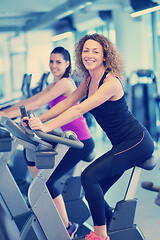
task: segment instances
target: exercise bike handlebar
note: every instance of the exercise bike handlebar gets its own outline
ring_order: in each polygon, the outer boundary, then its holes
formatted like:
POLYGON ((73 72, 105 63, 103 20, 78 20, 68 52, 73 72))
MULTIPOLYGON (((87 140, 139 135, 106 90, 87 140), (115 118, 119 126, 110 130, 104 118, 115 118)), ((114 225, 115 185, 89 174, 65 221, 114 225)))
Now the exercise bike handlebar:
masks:
POLYGON ((76 138, 75 139, 75 135, 73 132, 69 131, 63 132, 65 133, 60 136, 56 136, 55 134, 49 133, 45 133, 39 130, 32 131, 22 126, 20 126, 12 120, 9 118, 5 116, 2 116, 1 120, 1 124, 10 132, 15 136, 20 138, 31 143, 38 144, 39 142, 39 140, 45 141, 49 141, 51 143, 58 143, 66 145, 70 147, 82 149, 84 145, 83 144, 83 143, 76 138), (38 138, 36 137, 37 135, 38 137, 38 138))
POLYGON ((64 136, 63 138, 63 133, 61 137, 48 133, 45 133, 39 130, 36 130, 34 131, 36 135, 42 139, 42 140, 56 143, 60 143, 74 148, 79 148, 79 149, 83 148, 84 144, 76 138, 75 139, 75 135, 72 131, 68 131, 64 132, 64 136))
MULTIPOLYGON (((73 132, 71 131, 67 131, 63 133, 59 133, 55 131, 51 131, 53 132, 47 134, 39 130, 34 130, 35 134, 42 139, 47 141, 51 141, 53 140, 52 136, 54 136, 54 142, 59 143, 59 137, 61 140, 64 135, 65 137, 64 139, 63 137, 63 141, 60 143, 65 143, 63 144, 68 145, 75 148, 83 148, 84 144, 77 139, 77 135, 73 132), (72 141, 68 141, 69 140, 71 140, 72 141), (65 140, 67 140, 67 141, 64 141, 65 140), (73 140, 73 144, 72 142, 73 140)), ((28 115, 30 119, 31 116, 35 116, 34 112, 32 110, 28 110, 26 113, 25 107, 23 104, 20 108, 20 109, 23 108, 23 111, 21 111, 23 118, 23 114, 28 115)))

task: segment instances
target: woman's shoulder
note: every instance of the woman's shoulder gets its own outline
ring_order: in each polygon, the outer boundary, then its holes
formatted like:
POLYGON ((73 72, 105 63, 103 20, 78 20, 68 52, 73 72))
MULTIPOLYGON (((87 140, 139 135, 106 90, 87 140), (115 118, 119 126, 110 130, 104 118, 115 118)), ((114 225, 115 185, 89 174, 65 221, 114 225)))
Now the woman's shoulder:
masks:
POLYGON ((61 85, 65 85, 66 84, 67 85, 71 83, 72 83, 73 79, 68 77, 69 78, 66 77, 64 77, 60 79, 54 82, 55 83, 51 86, 57 85, 55 86, 61 85))
POLYGON ((70 77, 64 77, 59 80, 59 82, 65 81, 69 82, 73 82, 71 81, 75 82, 74 81, 72 77, 68 76, 70 77))
POLYGON ((104 79, 104 81, 102 82, 104 82, 108 79, 114 79, 112 78, 116 79, 114 78, 118 79, 118 76, 114 74, 110 73, 108 73, 104 79))
POLYGON ((124 95, 124 88, 122 83, 119 78, 115 75, 110 75, 112 74, 108 75, 109 76, 105 78, 103 82, 104 86, 106 86, 107 90, 109 87, 110 91, 114 94, 113 95, 110 99, 111 100, 116 100, 120 98, 124 95))
POLYGON ((61 79, 56 82, 56 86, 55 87, 57 91, 61 91, 62 92, 63 90, 63 95, 67 96, 71 94, 72 92, 76 90, 76 88, 77 88, 73 79, 69 77, 69 78, 64 77, 64 78, 61 79))
POLYGON ((76 84, 74 80, 70 75, 68 78, 63 78, 65 82, 66 80, 66 83, 71 85, 73 88, 73 85, 75 89, 76 87, 77 89, 76 84))

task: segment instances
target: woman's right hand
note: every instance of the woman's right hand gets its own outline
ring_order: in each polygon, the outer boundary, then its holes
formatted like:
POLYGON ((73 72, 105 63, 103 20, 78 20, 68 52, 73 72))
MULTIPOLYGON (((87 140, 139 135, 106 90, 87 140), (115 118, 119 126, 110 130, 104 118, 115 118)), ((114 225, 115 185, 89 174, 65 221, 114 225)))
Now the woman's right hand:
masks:
POLYGON ((31 117, 29 120, 29 125, 32 130, 40 130, 44 132, 45 132, 45 128, 43 123, 41 121, 39 117, 31 117))

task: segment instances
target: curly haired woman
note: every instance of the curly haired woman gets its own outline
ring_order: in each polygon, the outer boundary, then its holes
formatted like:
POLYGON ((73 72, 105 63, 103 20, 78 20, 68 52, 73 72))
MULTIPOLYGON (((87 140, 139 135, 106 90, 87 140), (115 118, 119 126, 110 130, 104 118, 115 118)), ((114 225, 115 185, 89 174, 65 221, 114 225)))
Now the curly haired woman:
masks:
POLYGON ((109 240, 107 233, 107 224, 110 220, 112 213, 109 206, 103 197, 111 187, 123 174, 127 170, 142 163, 151 156, 154 150, 154 144, 151 137, 146 129, 141 124, 131 113, 128 109, 125 99, 123 84, 125 80, 123 73, 123 61, 119 52, 115 46, 108 39, 102 35, 96 34, 86 35, 78 42, 76 48, 76 64, 79 70, 85 77, 80 85, 63 103, 57 104, 54 109, 49 110, 48 115, 50 119, 54 117, 50 122, 44 124, 38 119, 30 118, 30 127, 34 129, 40 129, 46 132, 61 126, 72 121, 88 111, 93 115, 98 123, 111 141, 112 149, 99 157, 84 170, 81 177, 82 183, 92 216, 95 230, 84 238, 88 240, 109 240), (84 97, 85 95, 87 99, 78 105, 74 106, 75 103, 84 97))

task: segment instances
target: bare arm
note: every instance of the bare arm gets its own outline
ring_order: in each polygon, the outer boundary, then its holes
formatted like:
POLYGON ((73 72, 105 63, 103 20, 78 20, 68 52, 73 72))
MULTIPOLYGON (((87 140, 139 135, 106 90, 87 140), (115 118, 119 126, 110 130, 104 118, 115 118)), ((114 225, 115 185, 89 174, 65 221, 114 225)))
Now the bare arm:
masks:
POLYGON ((48 111, 43 114, 39 117, 42 122, 45 122, 56 117, 65 111, 83 98, 86 94, 86 86, 85 79, 76 90, 69 96, 64 100, 55 105, 55 106, 48 111))
POLYGON ((2 115, 6 115, 7 117, 12 118, 20 116, 21 112, 20 114, 19 108, 21 105, 25 105, 26 109, 26 110, 33 109, 31 110, 36 110, 41 107, 48 103, 50 101, 59 96, 63 94, 67 94, 70 92, 68 91, 73 91, 73 84, 65 78, 66 79, 62 79, 55 84, 56 85, 51 84, 45 89, 41 92, 33 96, 18 103, 13 106, 8 108, 1 112, 0 113, 0 117, 1 119, 2 115))
MULTIPOLYGON (((102 104, 106 101, 111 99, 116 100, 116 98, 118 99, 124 94, 123 91, 122 87, 120 83, 117 79, 113 78, 112 79, 112 80, 106 82, 91 96, 81 103, 75 106, 71 107, 62 113, 62 114, 55 118, 44 124, 43 125, 39 119, 35 120, 31 118, 29 123, 32 129, 39 129, 45 132, 48 132, 55 129, 60 127, 78 118, 85 113, 93 109, 102 104)), ((75 90, 74 95, 76 95, 76 91, 75 90)))
POLYGON ((25 105, 27 110, 30 109, 36 110, 37 109, 47 103, 47 102, 44 98, 44 97, 50 89, 51 87, 51 85, 49 85, 46 89, 39 93, 31 97, 21 101, 20 102, 16 104, 11 107, 7 108, 4 110, 0 112, 0 119, 2 115, 6 115, 7 117, 12 118, 20 116, 21 113, 20 112, 19 108, 21 105, 25 105))

